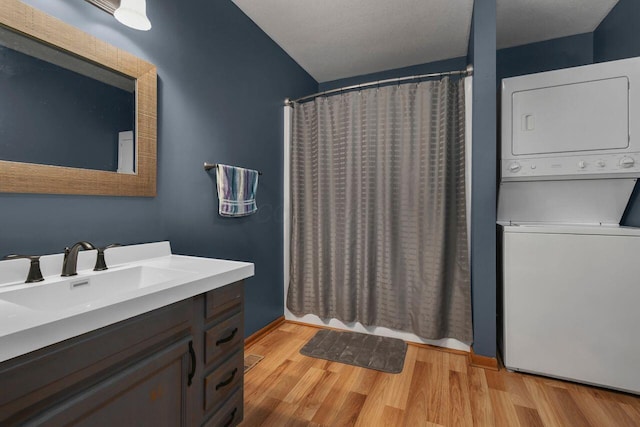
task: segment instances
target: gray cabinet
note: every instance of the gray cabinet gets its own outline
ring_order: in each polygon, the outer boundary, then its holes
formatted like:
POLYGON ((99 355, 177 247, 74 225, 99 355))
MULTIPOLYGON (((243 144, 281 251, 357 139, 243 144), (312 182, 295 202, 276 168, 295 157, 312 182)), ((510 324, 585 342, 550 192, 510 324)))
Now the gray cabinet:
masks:
POLYGON ((0 364, 0 425, 93 426, 187 426, 214 425, 236 426, 242 419, 243 340, 242 281, 210 292, 33 352, 0 364), (209 304, 224 308, 212 316, 209 304), (239 293, 230 311, 226 299, 236 297, 239 293), (212 340, 215 351, 207 348, 212 340))
POLYGON ((151 355, 57 405, 31 420, 29 424, 36 425, 59 426, 73 425, 90 427, 139 426, 175 427, 186 424, 186 406, 183 398, 186 394, 187 382, 184 380, 189 363, 186 351, 188 343, 187 339, 182 339, 162 350, 151 355))
POLYGON ((223 426, 228 427, 237 425, 242 420, 243 414, 242 400, 243 396, 244 361, 244 336, 243 307, 244 295, 243 286, 240 282, 207 293, 205 297, 205 308, 203 328, 203 341, 204 345, 202 383, 202 401, 206 426, 223 426))

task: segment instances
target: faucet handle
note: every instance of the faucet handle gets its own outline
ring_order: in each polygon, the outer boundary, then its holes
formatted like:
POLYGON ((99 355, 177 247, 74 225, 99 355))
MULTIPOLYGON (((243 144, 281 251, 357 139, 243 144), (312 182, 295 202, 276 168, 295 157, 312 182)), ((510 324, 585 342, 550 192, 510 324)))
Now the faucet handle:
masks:
POLYGON ((25 283, 34 283, 39 282, 44 280, 41 272, 39 260, 41 256, 24 255, 12 254, 4 257, 5 260, 20 259, 30 259, 30 266, 27 278, 25 283))
POLYGON ((115 247, 122 246, 122 245, 118 243, 114 243, 100 248, 96 248, 98 252, 97 254, 96 263, 94 269, 94 271, 100 271, 107 270, 108 268, 105 261, 104 252, 107 249, 115 247))

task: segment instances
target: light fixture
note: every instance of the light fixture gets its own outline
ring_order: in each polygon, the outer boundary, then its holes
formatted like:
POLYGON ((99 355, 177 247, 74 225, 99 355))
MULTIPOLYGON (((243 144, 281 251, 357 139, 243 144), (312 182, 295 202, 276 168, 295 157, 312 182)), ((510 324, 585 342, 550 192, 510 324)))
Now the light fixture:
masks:
POLYGON ((151 24, 146 14, 146 0, 85 0, 88 2, 98 7, 108 13, 113 15, 118 21, 127 26, 139 30, 146 31, 151 28, 151 24))
POLYGON ((151 28, 151 24, 146 14, 146 0, 121 0, 120 6, 114 11, 114 17, 120 22, 125 25, 138 30, 146 31, 151 28))

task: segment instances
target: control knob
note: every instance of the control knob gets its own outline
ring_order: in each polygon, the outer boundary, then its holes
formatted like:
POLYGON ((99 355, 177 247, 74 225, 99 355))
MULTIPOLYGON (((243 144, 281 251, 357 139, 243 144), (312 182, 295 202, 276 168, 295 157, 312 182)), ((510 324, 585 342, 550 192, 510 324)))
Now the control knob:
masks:
POLYGON ((622 168, 630 168, 634 166, 635 162, 636 161, 632 158, 627 156, 624 156, 620 161, 619 163, 622 168))
POLYGON ((597 163, 598 166, 602 168, 606 166, 606 164, 604 160, 598 160, 597 163))
POLYGON ((509 165, 509 171, 513 173, 520 171, 521 167, 520 163, 514 162, 509 165))
POLYGON ((580 169, 584 169, 586 166, 586 165, 585 161, 580 161, 578 162, 578 166, 580 169))

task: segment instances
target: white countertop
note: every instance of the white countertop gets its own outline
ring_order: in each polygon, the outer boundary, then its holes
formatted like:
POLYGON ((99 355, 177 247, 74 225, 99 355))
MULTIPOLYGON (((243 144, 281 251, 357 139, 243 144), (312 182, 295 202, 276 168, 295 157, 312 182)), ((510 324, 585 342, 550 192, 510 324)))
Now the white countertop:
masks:
MULTIPOLYGON (((145 267, 172 270, 171 278, 154 285, 137 288, 100 297, 87 304, 76 305, 66 308, 44 310, 10 302, 2 298, 3 294, 27 288, 32 295, 39 296, 38 289, 43 289, 42 296, 46 298, 46 286, 70 279, 59 277, 62 255, 53 255, 41 258, 41 266, 45 281, 32 284, 23 283, 29 264, 23 260, 0 261, 0 362, 10 359, 47 346, 192 297, 254 275, 254 267, 251 263, 175 255, 171 254, 169 241, 149 244, 127 246, 109 249, 105 254, 110 274, 135 267, 145 267), (17 275, 22 275, 21 281, 16 283, 17 275)), ((96 251, 83 251, 78 261, 78 274, 73 280, 89 279, 104 273, 92 271, 96 251)))

